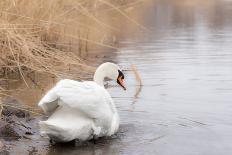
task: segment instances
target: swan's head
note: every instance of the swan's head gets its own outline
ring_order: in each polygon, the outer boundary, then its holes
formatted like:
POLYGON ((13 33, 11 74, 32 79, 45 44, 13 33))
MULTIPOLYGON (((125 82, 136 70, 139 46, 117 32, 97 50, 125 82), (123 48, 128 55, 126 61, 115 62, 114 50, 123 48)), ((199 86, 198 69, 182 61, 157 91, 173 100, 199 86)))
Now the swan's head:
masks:
POLYGON ((126 90, 124 83, 124 75, 122 71, 119 66, 115 64, 110 62, 106 62, 106 63, 101 64, 97 69, 94 75, 94 81, 99 84, 102 85, 103 85, 103 81, 106 77, 113 80, 116 80, 119 85, 125 90, 126 90))

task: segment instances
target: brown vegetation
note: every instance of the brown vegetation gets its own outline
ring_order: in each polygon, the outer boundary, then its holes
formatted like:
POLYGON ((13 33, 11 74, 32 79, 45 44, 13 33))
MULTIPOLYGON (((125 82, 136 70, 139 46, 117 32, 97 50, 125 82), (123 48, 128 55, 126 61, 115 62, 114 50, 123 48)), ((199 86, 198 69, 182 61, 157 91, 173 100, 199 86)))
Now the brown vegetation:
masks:
MULTIPOLYGON (((107 0, 53 0, 49 1, 45 0, 35 0, 31 1, 27 0, 4 0, 0 2, 0 85, 3 80, 9 80, 9 74, 18 74, 21 79, 27 84, 27 75, 32 72, 46 73, 58 77, 66 74, 70 66, 74 66, 83 71, 91 72, 95 69, 87 65, 82 60, 82 53, 92 49, 102 47, 106 48, 117 49, 113 43, 113 42, 115 39, 114 32, 119 31, 116 25, 111 26, 108 21, 112 19, 104 15, 107 14, 113 10, 125 18, 132 23, 144 29, 144 27, 129 17, 127 15, 122 9, 128 6, 132 6, 138 3, 140 1, 130 0, 121 0, 117 1, 107 0), (105 42, 104 37, 107 36, 111 36, 112 43, 105 42)), ((0 86, 0 93, 4 88, 0 86)))

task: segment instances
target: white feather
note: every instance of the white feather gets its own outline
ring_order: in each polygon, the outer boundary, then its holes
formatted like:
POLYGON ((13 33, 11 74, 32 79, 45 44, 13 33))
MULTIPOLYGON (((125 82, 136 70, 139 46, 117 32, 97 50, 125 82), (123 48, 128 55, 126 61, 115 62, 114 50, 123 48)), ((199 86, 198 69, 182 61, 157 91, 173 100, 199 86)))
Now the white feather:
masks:
MULTIPOLYGON (((89 81, 81 82, 65 79, 58 82, 55 87, 48 91, 38 104, 49 117, 47 121, 43 121, 39 122, 41 133, 47 135, 52 139, 56 141, 61 141, 63 142, 78 139, 83 141, 96 137, 109 136, 117 132, 119 125, 119 117, 116 108, 112 99, 110 95, 106 89, 102 85, 93 81, 89 81)), ((112 78, 110 74, 108 75, 104 73, 105 69, 109 74, 110 72, 106 70, 117 71, 118 67, 116 68, 109 64, 104 66, 101 70, 101 76, 106 76, 112 78)), ((98 70, 98 74, 100 74, 98 70)))

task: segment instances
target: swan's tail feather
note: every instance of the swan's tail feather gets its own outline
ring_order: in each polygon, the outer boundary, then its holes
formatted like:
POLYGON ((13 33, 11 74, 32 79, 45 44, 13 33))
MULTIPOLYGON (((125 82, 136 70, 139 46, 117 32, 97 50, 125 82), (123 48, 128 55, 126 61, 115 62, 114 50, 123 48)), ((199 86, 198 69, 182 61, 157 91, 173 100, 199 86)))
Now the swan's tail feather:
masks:
POLYGON ((58 106, 58 97, 55 92, 54 89, 54 88, 50 90, 49 90, 47 94, 42 98, 38 104, 38 106, 40 106, 43 110, 45 114, 49 115, 53 113, 54 111, 58 106))

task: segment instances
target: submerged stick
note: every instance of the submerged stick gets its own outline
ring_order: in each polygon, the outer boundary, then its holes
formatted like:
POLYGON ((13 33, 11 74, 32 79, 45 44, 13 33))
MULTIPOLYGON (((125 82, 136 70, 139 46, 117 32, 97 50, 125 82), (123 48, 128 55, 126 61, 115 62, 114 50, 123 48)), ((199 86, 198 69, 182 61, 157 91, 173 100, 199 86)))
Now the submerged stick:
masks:
MULTIPOLYGON (((135 99, 137 99, 142 89, 142 81, 140 75, 137 70, 135 66, 132 64, 131 63, 131 68, 135 76, 136 80, 138 83, 136 90, 136 92, 134 96, 135 99)), ((134 100, 133 105, 135 102, 134 100)))
POLYGON ((136 67, 132 64, 131 63, 131 68, 135 75, 136 79, 139 84, 139 86, 142 86, 142 81, 139 73, 138 72, 136 67))

